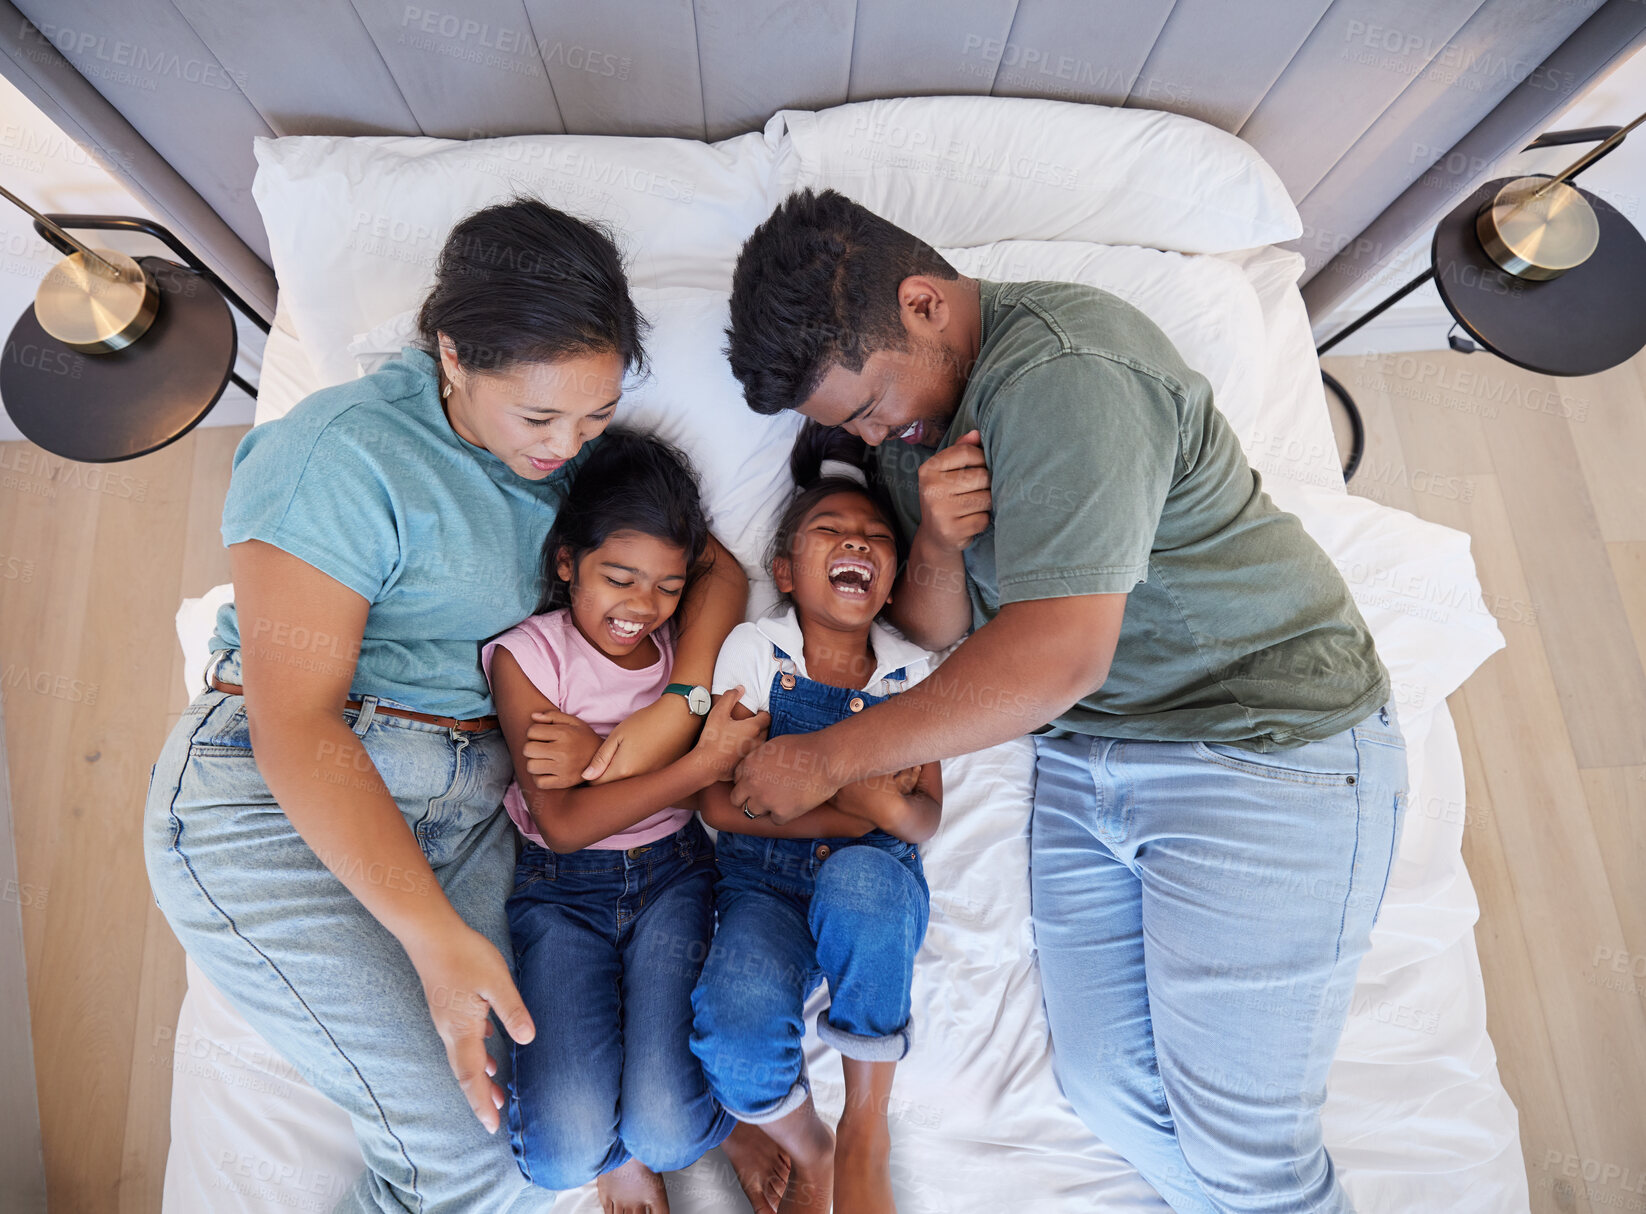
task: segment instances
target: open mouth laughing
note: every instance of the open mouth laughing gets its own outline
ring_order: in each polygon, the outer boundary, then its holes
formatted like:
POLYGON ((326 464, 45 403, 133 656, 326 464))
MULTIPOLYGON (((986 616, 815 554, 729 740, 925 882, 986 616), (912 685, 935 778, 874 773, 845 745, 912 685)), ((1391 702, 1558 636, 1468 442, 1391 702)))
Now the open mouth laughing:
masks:
POLYGON ((609 634, 619 645, 628 645, 638 640, 645 630, 645 625, 637 621, 623 620, 613 617, 608 617, 605 623, 609 634))
POLYGON ((827 576, 831 586, 836 592, 846 597, 867 598, 876 574, 874 566, 866 560, 852 557, 841 557, 830 563, 827 576))

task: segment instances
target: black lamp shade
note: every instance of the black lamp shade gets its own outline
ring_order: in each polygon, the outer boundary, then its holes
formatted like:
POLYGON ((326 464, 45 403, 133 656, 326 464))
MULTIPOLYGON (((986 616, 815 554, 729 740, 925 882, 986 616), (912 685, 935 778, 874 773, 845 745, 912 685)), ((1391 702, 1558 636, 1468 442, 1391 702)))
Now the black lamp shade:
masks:
POLYGON ((1488 256, 1474 227, 1479 208, 1512 178, 1485 183, 1439 222, 1432 242, 1432 263, 1436 285, 1443 302, 1464 330, 1485 348, 1509 362, 1539 373, 1569 377, 1598 373, 1628 360, 1646 344, 1646 241, 1627 218, 1595 194, 1580 190, 1600 221, 1598 247, 1591 258, 1553 279, 1538 281, 1519 278, 1501 269, 1488 256))

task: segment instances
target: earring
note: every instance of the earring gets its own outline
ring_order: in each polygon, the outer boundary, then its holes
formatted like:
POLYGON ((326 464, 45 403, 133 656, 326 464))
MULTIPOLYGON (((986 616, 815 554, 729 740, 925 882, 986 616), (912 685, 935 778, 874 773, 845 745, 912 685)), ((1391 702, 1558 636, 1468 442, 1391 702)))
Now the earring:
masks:
POLYGON ((441 395, 442 399, 446 399, 451 396, 453 385, 448 381, 443 387, 441 391, 441 395))

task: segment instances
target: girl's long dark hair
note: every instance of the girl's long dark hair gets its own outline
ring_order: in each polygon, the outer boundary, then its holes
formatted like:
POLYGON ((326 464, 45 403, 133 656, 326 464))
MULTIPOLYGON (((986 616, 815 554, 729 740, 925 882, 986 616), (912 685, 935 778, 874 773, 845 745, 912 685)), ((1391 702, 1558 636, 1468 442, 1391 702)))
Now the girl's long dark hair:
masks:
POLYGON ((590 442, 591 448, 557 514, 543 548, 542 563, 544 590, 538 609, 539 614, 570 605, 570 585, 558 575, 558 554, 566 549, 574 570, 584 556, 602 545, 616 532, 632 530, 681 548, 687 556, 687 591, 703 572, 710 530, 696 475, 685 456, 672 445, 651 436, 612 426, 590 442))
POLYGON ((796 532, 808 513, 823 499, 837 492, 855 492, 868 498, 890 526, 894 534, 899 568, 907 558, 908 548, 897 522, 897 515, 865 442, 843 429, 822 426, 808 418, 797 436, 790 458, 790 470, 797 489, 780 516, 763 565, 769 573, 777 557, 790 555, 796 532), (864 471, 867 485, 845 475, 822 475, 821 464, 825 459, 845 462, 864 471))
POLYGON ((443 333, 454 343, 459 364, 467 371, 500 372, 520 362, 550 362, 576 355, 614 351, 628 370, 644 371, 644 320, 633 302, 618 247, 607 229, 525 197, 476 211, 454 225, 438 257, 434 284, 418 312, 421 344, 438 359, 438 335, 443 333))

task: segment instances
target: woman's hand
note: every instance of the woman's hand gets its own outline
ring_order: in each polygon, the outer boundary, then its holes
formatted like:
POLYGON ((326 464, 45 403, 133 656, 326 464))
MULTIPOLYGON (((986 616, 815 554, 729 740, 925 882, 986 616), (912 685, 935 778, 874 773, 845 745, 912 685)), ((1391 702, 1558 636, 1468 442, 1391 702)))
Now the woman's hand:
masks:
POLYGON ((638 710, 614 727, 582 772, 582 779, 592 783, 600 783, 659 770, 688 753, 699 736, 703 720, 691 712, 683 696, 667 692, 653 703, 638 710))
POLYGON ((492 1078, 497 1066, 486 1050, 485 1039, 493 1033, 488 1013, 495 1012, 512 1040, 524 1044, 535 1037, 535 1026, 511 978, 504 958, 489 940, 460 921, 428 938, 408 943, 407 950, 421 980, 435 1027, 445 1045, 449 1064, 477 1118, 490 1133, 498 1130, 506 1095, 492 1078))
POLYGON ((723 692, 711 708, 694 751, 715 782, 730 781, 742 757, 765 741, 770 720, 770 712, 763 711, 737 719, 733 714, 744 688, 740 685, 723 692))
POLYGON ((527 770, 537 788, 543 790, 570 788, 584 781, 584 773, 603 743, 601 736, 580 719, 570 714, 557 711, 533 711, 523 747, 527 770))

